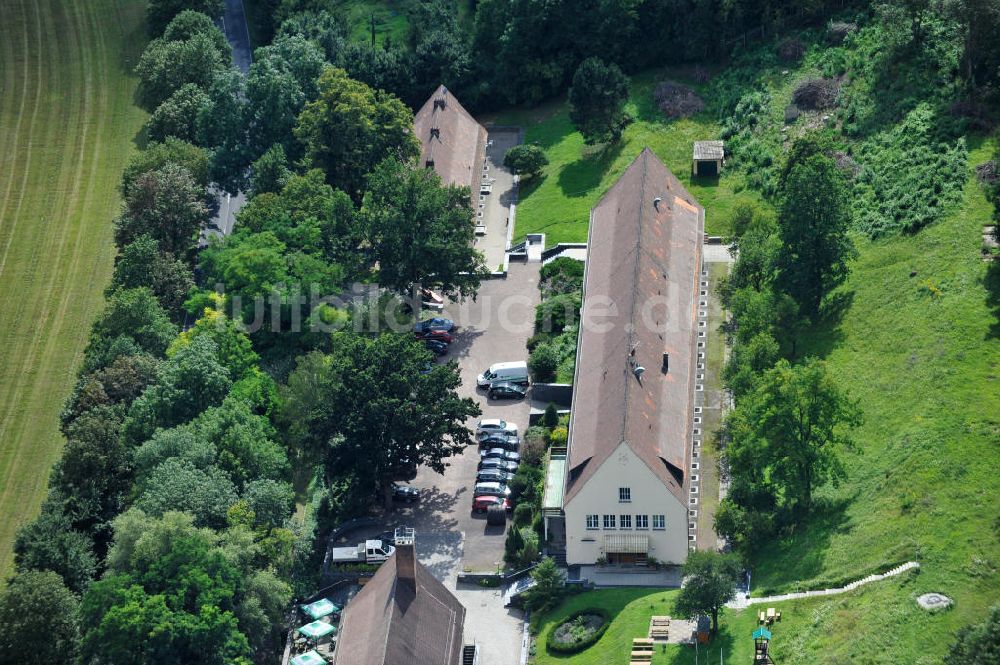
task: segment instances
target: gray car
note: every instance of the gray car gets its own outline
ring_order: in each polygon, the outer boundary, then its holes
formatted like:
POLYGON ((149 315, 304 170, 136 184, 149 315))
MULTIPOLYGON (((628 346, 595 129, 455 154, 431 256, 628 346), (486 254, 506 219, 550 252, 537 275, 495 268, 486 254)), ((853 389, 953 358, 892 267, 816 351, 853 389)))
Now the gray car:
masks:
POLYGON ((473 497, 484 496, 494 496, 505 497, 510 495, 510 489, 505 483, 495 482, 479 482, 474 485, 473 497))
POLYGON ((476 481, 479 482, 496 482, 507 483, 513 475, 505 471, 497 469, 482 469, 477 472, 476 481))
POLYGON ((493 469, 507 472, 513 474, 518 469, 518 463, 513 461, 497 458, 486 458, 479 461, 478 469, 481 470, 493 469))
POLYGON ((491 449, 482 451, 480 454, 482 459, 500 459, 508 461, 520 462, 520 456, 517 452, 505 450, 504 448, 493 448, 491 449))

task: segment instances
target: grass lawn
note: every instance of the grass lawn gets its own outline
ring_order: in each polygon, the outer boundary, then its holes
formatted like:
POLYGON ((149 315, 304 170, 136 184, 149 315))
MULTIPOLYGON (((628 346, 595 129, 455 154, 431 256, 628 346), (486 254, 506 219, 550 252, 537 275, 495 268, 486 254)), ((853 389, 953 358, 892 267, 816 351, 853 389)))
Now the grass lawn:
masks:
POLYGON ((1000 328, 997 308, 1000 279, 994 273, 991 296, 986 287, 987 265, 980 260, 981 229, 990 217, 990 207, 972 176, 972 167, 992 156, 992 143, 972 139, 969 178, 962 203, 947 218, 914 235, 873 242, 858 240, 860 252, 847 283, 838 291, 842 314, 815 327, 802 352, 826 358, 834 377, 862 406, 866 422, 856 433, 857 450, 845 456, 849 479, 841 489, 829 488, 820 493, 826 507, 793 537, 770 544, 757 558, 753 582, 758 590, 795 587, 795 581, 833 582, 862 575, 886 563, 917 558, 923 566, 917 582, 889 600, 901 604, 903 615, 914 618, 913 596, 934 590, 954 597, 957 605, 937 624, 947 632, 923 632, 874 605, 856 614, 857 624, 872 640, 879 629, 883 648, 897 658, 878 662, 915 662, 941 653, 955 628, 982 616, 983 610, 1000 597, 1000 521, 1000 483, 996 463, 1000 438, 1000 328))
MULTIPOLYGON (((898 578, 872 584, 847 594, 778 603, 774 605, 782 614, 782 621, 772 626, 771 655, 777 663, 831 664, 849 662, 925 665, 940 663, 940 649, 932 647, 932 654, 917 649, 899 651, 892 645, 898 641, 914 645, 940 642, 943 648, 950 643, 949 633, 955 612, 931 614, 917 608, 911 597, 921 585, 922 573, 908 573, 898 578)), ((570 598, 553 611, 532 620, 533 628, 537 630, 534 662, 538 665, 628 665, 632 637, 646 637, 651 614, 677 616, 674 607, 677 590, 621 588, 587 592, 570 598), (614 617, 607 631, 595 645, 573 656, 548 654, 544 646, 548 633, 572 612, 595 606, 604 608, 614 617)), ((699 646, 698 663, 717 663, 721 655, 723 663, 751 663, 753 655, 752 633, 758 626, 756 614, 764 606, 753 606, 743 611, 724 610, 720 617, 720 629, 708 646, 699 646)), ((694 647, 669 645, 655 647, 652 665, 693 665, 696 661, 694 647)))
POLYGON ((112 267, 112 220, 119 206, 117 183, 145 115, 131 104, 136 82, 129 73, 144 42, 144 3, 140 0, 5 0, 0 3, 0 69, 4 81, 0 101, 0 299, 0 491, 0 580, 12 568, 11 546, 17 527, 35 515, 45 494, 49 468, 58 457, 62 444, 57 428, 59 411, 72 386, 92 320, 102 305, 102 292, 112 267))
MULTIPOLYGON (((585 146, 582 138, 570 122, 567 105, 561 100, 529 111, 509 111, 486 120, 506 125, 519 125, 525 129, 525 142, 538 144, 545 149, 550 163, 538 177, 521 183, 514 236, 520 241, 528 233, 545 233, 547 246, 563 242, 586 242, 590 209, 643 149, 648 146, 657 154, 706 209, 706 232, 716 235, 725 234, 732 209, 739 201, 759 201, 758 193, 744 188, 743 175, 726 173, 720 178, 699 178, 692 182, 691 159, 694 140, 718 138, 719 124, 706 112, 688 119, 667 120, 653 103, 652 94, 655 84, 668 76, 660 72, 647 72, 633 78, 628 112, 636 119, 626 130, 622 141, 617 145, 601 149, 585 146)), ((676 80, 684 80, 682 76, 670 75, 676 80)), ((693 87, 701 87, 690 81, 684 81, 693 87)))
POLYGON ((369 42, 371 38, 371 25, 373 15, 375 22, 376 43, 383 44, 388 37, 394 44, 401 45, 405 43, 409 26, 407 14, 412 0, 335 0, 334 9, 344 15, 351 30, 352 40, 369 42))

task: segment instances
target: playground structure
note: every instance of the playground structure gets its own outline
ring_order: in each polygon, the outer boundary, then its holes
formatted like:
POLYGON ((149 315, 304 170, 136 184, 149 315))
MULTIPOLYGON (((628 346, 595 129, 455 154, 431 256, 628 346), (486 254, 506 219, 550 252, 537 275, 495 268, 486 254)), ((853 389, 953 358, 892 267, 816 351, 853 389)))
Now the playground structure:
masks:
POLYGON ((769 653, 769 644, 772 634, 766 627, 759 627, 753 632, 754 648, 754 665, 775 665, 769 653))

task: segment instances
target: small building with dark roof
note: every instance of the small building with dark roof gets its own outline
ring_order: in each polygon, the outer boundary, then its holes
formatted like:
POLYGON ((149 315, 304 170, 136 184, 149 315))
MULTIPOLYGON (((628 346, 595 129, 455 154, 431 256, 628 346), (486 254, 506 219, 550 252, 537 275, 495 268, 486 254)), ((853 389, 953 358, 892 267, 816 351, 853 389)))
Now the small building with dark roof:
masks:
POLYGON ((402 536, 397 530, 396 550, 344 610, 333 665, 460 665, 463 648, 463 633, 466 610, 450 591, 429 572, 416 558, 412 530, 402 536))
POLYGON ((663 563, 684 563, 689 548, 688 523, 693 416, 697 355, 697 312, 704 210, 651 150, 645 148, 591 211, 586 267, 567 450, 561 512, 548 505, 546 528, 564 537, 568 565, 592 564, 601 558, 611 563, 642 563, 652 557, 663 563))
POLYGON ((421 144, 420 166, 434 169, 445 184, 467 186, 477 195, 485 161, 487 131, 464 108, 445 86, 440 85, 416 114, 414 118, 414 131, 421 144))

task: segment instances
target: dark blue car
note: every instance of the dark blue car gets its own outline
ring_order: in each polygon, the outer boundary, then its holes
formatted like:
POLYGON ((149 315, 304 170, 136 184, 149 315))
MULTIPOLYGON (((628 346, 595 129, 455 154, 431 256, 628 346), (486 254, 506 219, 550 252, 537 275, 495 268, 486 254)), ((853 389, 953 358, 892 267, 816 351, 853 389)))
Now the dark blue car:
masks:
POLYGON ((439 331, 450 332, 455 329, 455 323, 450 319, 434 317, 417 323, 414 327, 414 332, 418 334, 425 334, 430 332, 439 331))

